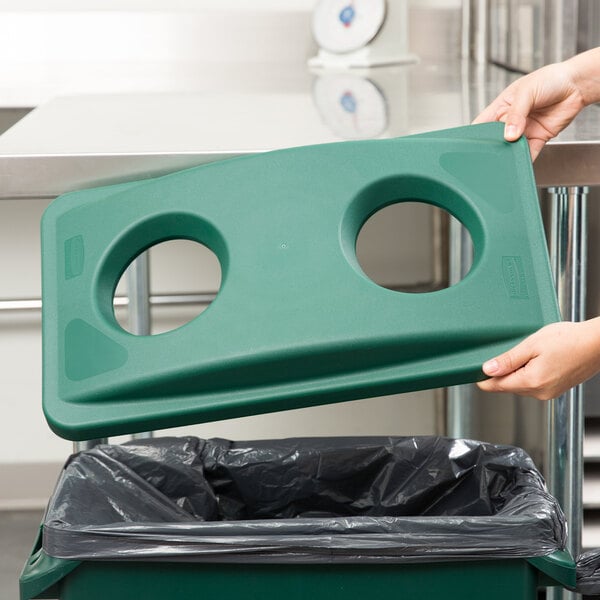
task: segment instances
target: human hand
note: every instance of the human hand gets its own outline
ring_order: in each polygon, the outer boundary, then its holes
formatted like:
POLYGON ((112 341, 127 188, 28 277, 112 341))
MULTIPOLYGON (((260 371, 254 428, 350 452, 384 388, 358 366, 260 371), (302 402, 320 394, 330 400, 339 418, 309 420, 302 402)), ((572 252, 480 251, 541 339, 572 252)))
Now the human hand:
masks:
POLYGON ((536 158, 547 141, 558 135, 585 106, 585 101, 570 63, 567 61, 546 66, 514 81, 492 102, 477 116, 473 123, 496 121, 505 122, 504 138, 508 141, 515 141, 524 134, 528 141, 532 160, 536 158))
POLYGON ((590 378, 600 370, 600 317, 579 323, 565 322, 547 325, 507 352, 484 363, 482 371, 491 378, 477 384, 483 391, 508 392, 544 400, 555 398, 574 386, 590 378))

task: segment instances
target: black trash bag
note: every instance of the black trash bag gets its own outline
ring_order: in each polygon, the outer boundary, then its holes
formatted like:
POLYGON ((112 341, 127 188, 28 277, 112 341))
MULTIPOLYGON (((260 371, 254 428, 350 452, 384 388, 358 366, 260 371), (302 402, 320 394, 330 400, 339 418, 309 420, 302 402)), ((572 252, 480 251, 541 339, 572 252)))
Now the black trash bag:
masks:
POLYGON ((583 553, 577 560, 577 586, 576 591, 587 596, 600 596, 600 548, 583 553))
POLYGON ((172 560, 265 562, 360 561, 420 562, 484 557, 499 558, 543 556, 565 547, 566 530, 563 513, 527 454, 520 448, 436 437, 382 438, 315 438, 241 442, 184 437, 141 440, 122 445, 103 445, 70 457, 61 475, 44 520, 43 549, 51 556, 70 559, 166 557, 172 560))

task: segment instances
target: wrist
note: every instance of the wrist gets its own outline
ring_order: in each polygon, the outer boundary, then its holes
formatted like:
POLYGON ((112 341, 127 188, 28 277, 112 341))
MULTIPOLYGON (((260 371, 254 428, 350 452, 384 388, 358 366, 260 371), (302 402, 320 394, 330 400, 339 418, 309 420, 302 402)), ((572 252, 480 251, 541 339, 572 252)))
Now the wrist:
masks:
POLYGON ((569 69, 571 81, 579 91, 583 102, 585 106, 600 102, 600 47, 576 55, 572 58, 565 61, 564 64, 569 69))

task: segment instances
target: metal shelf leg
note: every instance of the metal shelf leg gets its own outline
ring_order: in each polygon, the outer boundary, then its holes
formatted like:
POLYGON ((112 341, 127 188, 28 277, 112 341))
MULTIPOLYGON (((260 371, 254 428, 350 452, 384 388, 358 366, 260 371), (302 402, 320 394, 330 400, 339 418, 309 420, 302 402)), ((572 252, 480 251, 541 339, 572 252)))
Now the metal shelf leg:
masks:
MULTIPOLYGON (((446 421, 446 431, 448 436, 455 438, 466 438, 471 437, 473 422, 474 386, 469 384, 450 387, 446 391, 447 406, 446 421)), ((472 265, 473 257, 473 249, 468 231, 459 221, 453 220, 450 222, 449 239, 449 284, 453 285, 461 281, 468 273, 472 265)))
MULTIPOLYGON (((548 482, 550 490, 560 503, 565 513, 569 527, 568 548, 575 560, 580 555, 581 547, 583 516, 582 493, 583 467, 583 429, 584 425, 583 386, 579 385, 551 401, 548 413, 548 482)), ((587 186, 549 188, 552 212, 550 248, 552 265, 561 313, 564 320, 577 321, 585 319, 587 223, 587 186)), ((552 588, 547 591, 549 600, 573 600, 581 595, 557 588, 552 588)))
MULTIPOLYGON (((129 330, 136 335, 150 335, 151 330, 150 307, 149 298, 150 294, 149 283, 149 257, 147 252, 142 254, 132 262, 127 271, 128 282, 129 330)), ((104 443, 108 443, 108 439, 103 438, 74 443, 74 452, 84 451, 104 443)), ((141 439, 153 437, 151 432, 133 434, 131 439, 141 439)))
MULTIPOLYGON (((151 335, 150 297, 149 268, 149 253, 145 252, 133 261, 128 269, 129 323, 129 330, 136 335, 151 335)), ((143 432, 131 435, 131 439, 144 439, 153 437, 153 432, 143 432)))

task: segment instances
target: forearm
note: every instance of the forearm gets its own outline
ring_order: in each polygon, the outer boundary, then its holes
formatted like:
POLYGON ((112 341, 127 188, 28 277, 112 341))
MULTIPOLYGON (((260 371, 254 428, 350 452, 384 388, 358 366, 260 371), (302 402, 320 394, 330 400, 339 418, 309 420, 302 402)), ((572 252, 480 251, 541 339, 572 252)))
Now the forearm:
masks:
POLYGON ((569 69, 573 83, 577 86, 581 93, 584 102, 586 106, 600 101, 600 47, 579 54, 570 59, 566 60, 563 64, 569 69))
POLYGON ((582 341, 589 357, 590 368, 596 372, 600 371, 600 317, 596 317, 583 322, 581 325, 583 331, 582 336, 582 341))

